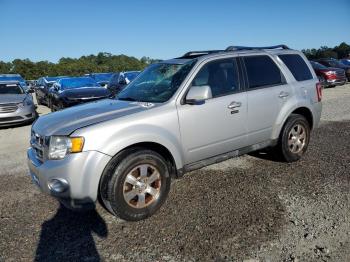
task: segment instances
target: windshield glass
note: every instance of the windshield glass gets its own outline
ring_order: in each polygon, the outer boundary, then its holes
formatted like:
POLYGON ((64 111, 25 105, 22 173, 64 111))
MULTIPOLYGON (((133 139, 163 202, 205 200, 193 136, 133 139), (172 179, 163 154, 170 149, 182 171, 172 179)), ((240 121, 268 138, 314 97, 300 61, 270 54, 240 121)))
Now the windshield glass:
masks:
POLYGON ((65 76, 61 76, 57 77, 47 77, 45 78, 47 82, 54 82, 62 78, 65 78, 65 76))
POLYGON ((348 60, 344 59, 346 60, 341 60, 341 64, 342 63, 345 65, 350 65, 350 60, 348 60))
POLYGON ((0 95, 9 94, 23 94, 24 92, 22 88, 16 84, 0 84, 0 95))
POLYGON ((113 73, 102 73, 100 74, 93 74, 92 77, 98 82, 102 82, 102 81, 106 82, 107 81, 108 83, 113 75, 113 73))
POLYGON ((69 89, 87 87, 99 87, 99 84, 93 79, 89 77, 78 77, 76 78, 65 78, 58 81, 60 84, 62 89, 69 89))
POLYGON ((25 80, 20 76, 0 76, 0 81, 18 81, 22 83, 25 83, 25 80))
POLYGON ((327 67, 319 63, 315 62, 311 62, 312 67, 315 69, 327 69, 327 67))
POLYGON ((130 82, 134 80, 139 74, 139 72, 127 72, 124 74, 125 76, 130 82))
POLYGON ((122 100, 135 101, 146 102, 163 103, 170 99, 177 90, 187 75, 195 64, 196 60, 192 60, 188 62, 183 64, 169 64, 163 63, 155 64, 151 65, 144 70, 135 81, 131 82, 119 95, 117 99, 122 100))

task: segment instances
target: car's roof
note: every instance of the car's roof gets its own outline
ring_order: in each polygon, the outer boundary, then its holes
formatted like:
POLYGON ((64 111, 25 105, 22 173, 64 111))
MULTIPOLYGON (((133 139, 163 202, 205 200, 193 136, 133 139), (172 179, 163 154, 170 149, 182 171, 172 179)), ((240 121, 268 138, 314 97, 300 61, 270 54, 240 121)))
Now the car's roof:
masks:
POLYGON ((10 80, 8 81, 4 80, 6 81, 0 80, 0 84, 18 84, 19 86, 20 82, 18 81, 10 80))
POLYGON ((187 53, 182 57, 171 59, 160 62, 160 63, 179 64, 184 64, 192 60, 196 59, 200 61, 215 57, 219 57, 217 58, 235 55, 254 54, 270 54, 274 55, 289 54, 300 54, 301 52, 296 50, 290 49, 252 49, 250 50, 235 50, 229 51, 223 50, 205 51, 189 52, 187 53))

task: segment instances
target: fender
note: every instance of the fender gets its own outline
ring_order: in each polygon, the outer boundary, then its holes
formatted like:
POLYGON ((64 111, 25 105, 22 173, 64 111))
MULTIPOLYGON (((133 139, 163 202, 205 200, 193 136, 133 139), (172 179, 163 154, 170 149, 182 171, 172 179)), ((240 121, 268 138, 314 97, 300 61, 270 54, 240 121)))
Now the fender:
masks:
POLYGON ((300 96, 298 99, 290 99, 283 107, 280 111, 280 112, 276 120, 276 123, 273 128, 272 133, 271 139, 273 140, 278 139, 281 131, 287 119, 296 109, 301 108, 307 108, 310 112, 313 117, 314 117, 313 111, 311 107, 310 106, 310 101, 306 100, 307 99, 300 100, 300 96))
POLYGON ((85 133, 84 135, 87 141, 95 140, 95 143, 87 145, 86 150, 96 150, 112 157, 114 156, 124 149, 133 145, 140 143, 150 142, 159 144, 167 148, 173 157, 177 169, 183 168, 184 158, 182 151, 182 145, 180 139, 181 139, 178 131, 171 131, 158 125, 139 123, 141 124, 132 125, 116 130, 110 133, 105 133, 103 137, 98 137, 98 139, 94 133, 85 133))

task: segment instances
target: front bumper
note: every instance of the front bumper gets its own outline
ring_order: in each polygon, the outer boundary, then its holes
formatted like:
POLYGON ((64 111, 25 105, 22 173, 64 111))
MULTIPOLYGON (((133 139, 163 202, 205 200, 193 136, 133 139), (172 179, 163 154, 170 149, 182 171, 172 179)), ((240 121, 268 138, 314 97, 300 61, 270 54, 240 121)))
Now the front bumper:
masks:
POLYGON ((33 181, 40 189, 41 191, 57 198, 67 205, 73 207, 96 202, 100 178, 105 167, 111 158, 112 157, 96 151, 90 151, 67 155, 63 160, 48 160, 44 162, 41 162, 36 158, 35 151, 30 147, 27 152, 29 170, 33 181), (53 180, 59 180, 67 182, 67 187, 65 191, 58 193, 53 191, 49 184, 53 180))
POLYGON ((34 120, 36 116, 36 109, 34 105, 30 105, 32 106, 27 106, 20 108, 18 108, 15 112, 7 113, 0 113, 0 126, 14 125, 22 123, 29 122, 34 120))

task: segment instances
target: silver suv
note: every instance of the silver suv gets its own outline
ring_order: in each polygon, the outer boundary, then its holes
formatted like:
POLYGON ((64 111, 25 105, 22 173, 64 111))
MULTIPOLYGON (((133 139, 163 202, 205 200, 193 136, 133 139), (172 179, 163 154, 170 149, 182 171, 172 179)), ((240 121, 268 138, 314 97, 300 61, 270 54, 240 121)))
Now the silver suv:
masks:
POLYGON ((318 126, 322 109, 321 101, 322 91, 312 67, 302 53, 282 45, 270 47, 229 47, 225 50, 188 52, 181 57, 150 65, 114 99, 108 99, 71 108, 40 117, 32 127, 31 146, 28 150, 29 169, 34 182, 45 192, 55 197, 71 208, 93 207, 97 199, 113 214, 127 220, 138 220, 146 218, 155 213, 164 202, 169 192, 171 178, 180 177, 190 171, 243 154, 269 147, 273 153, 288 162, 298 161, 306 151, 310 140, 310 131, 318 126))

